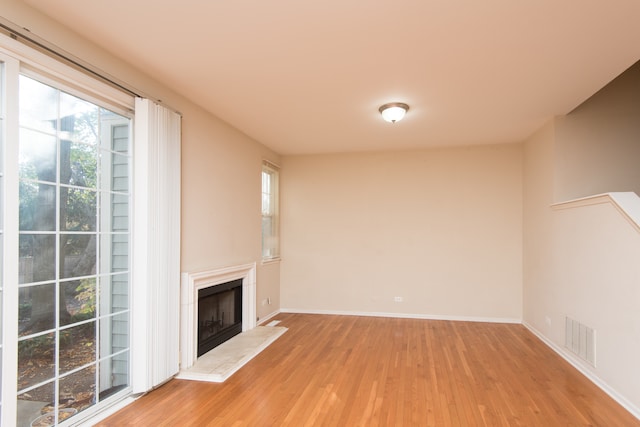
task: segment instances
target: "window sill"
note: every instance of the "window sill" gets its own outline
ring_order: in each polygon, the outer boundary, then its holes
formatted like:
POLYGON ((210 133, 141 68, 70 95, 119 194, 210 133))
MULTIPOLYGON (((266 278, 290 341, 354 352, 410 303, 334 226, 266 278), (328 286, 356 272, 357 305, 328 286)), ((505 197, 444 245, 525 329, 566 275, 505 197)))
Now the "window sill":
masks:
POLYGON ((267 265, 281 262, 281 258, 279 257, 274 257, 276 258, 272 258, 262 259, 261 264, 263 265, 267 265))

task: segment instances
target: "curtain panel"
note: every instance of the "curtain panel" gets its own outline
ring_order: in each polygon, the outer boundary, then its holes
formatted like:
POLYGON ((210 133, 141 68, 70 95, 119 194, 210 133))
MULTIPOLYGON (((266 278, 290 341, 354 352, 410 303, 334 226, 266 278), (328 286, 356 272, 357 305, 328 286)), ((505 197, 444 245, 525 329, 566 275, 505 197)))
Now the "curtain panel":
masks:
POLYGON ((176 374, 179 369, 180 252, 180 178, 181 116, 174 112, 148 99, 136 98, 134 132, 134 201, 132 307, 132 385, 134 393, 145 392, 165 382, 176 374))

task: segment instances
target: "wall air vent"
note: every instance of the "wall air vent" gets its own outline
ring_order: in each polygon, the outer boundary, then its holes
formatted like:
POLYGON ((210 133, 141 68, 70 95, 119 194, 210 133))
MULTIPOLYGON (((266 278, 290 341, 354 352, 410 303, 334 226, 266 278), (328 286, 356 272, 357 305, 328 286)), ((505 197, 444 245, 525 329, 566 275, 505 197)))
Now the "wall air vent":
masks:
POLYGON ((565 344, 566 348, 588 363, 595 367, 596 365, 596 338, 594 329, 591 328, 573 319, 566 317, 565 332, 565 344))

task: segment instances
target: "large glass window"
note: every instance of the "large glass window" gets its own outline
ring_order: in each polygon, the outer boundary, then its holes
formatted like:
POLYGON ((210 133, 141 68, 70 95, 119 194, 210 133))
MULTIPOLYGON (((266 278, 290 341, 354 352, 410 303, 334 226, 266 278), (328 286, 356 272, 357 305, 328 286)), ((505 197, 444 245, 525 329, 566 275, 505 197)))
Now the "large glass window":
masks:
POLYGON ((0 33, 0 253, 0 425, 16 426, 72 424, 85 422, 101 410, 134 392, 144 392, 172 377, 178 370, 179 289, 172 285, 179 282, 180 215, 180 116, 168 109, 64 65, 51 51, 37 51, 0 33), (138 196, 133 196, 132 112, 138 112, 135 133, 138 142, 135 184, 138 196), (141 297, 136 305, 131 299, 132 277, 140 294, 154 299, 155 303, 146 311, 147 298, 141 297), (132 270, 133 257, 148 260, 132 270), (134 230, 138 244, 132 245, 134 230))
POLYGON ((273 165, 267 162, 263 162, 262 171, 262 254, 263 260, 277 259, 280 255, 279 246, 279 205, 278 201, 279 177, 279 170, 273 165))
POLYGON ((21 75, 19 79, 19 113, 18 168, 19 184, 18 289, 18 354, 17 373, 18 425, 28 425, 41 416, 57 423, 90 408, 129 385, 129 315, 130 169, 131 159, 129 118, 34 78, 21 75))

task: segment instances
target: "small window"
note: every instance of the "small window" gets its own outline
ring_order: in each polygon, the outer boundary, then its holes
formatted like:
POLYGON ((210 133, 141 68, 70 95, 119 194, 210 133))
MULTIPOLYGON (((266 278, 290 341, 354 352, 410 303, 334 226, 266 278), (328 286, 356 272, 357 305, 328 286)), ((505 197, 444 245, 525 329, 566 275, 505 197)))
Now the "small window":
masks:
POLYGON ((280 257, 279 246, 279 211, 278 207, 279 201, 278 192, 279 182, 279 170, 273 165, 267 162, 263 162, 262 171, 262 256, 263 260, 270 260, 280 257))

